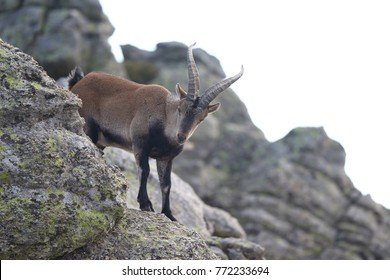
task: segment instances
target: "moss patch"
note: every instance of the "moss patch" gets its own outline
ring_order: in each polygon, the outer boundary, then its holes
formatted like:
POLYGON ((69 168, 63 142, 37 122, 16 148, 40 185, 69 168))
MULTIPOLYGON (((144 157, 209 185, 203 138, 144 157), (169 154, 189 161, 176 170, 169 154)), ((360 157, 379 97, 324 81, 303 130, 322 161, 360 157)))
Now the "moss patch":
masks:
POLYGON ((9 184, 11 181, 11 174, 8 172, 3 171, 5 172, 0 172, 0 183, 3 184, 9 184))
POLYGON ((127 73, 128 77, 132 80, 138 83, 146 84, 149 83, 158 76, 159 72, 158 68, 154 65, 152 63, 146 62, 137 62, 125 61, 123 64, 127 73))

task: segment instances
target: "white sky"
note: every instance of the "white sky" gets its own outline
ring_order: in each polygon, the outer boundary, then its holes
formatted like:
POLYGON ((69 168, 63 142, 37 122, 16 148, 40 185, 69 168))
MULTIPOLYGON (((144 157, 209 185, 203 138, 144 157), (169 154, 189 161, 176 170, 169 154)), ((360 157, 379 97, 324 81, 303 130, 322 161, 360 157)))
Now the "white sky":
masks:
POLYGON ((142 49, 153 50, 158 42, 178 41, 188 45, 194 42, 201 48, 219 59, 228 77, 236 74, 243 63, 245 70, 244 76, 232 87, 247 106, 253 121, 265 134, 268 140, 273 141, 283 137, 292 129, 299 126, 323 126, 330 137, 341 143, 347 152, 346 170, 357 188, 365 194, 369 193, 378 202, 390 207, 390 181, 389 177, 390 139, 389 127, 390 113, 388 96, 390 92, 390 1, 359 1, 331 0, 323 1, 307 0, 283 1, 225 0, 221 1, 147 0, 137 1, 101 0, 105 12, 116 29, 110 40, 114 53, 120 58, 119 44, 132 44, 142 49))

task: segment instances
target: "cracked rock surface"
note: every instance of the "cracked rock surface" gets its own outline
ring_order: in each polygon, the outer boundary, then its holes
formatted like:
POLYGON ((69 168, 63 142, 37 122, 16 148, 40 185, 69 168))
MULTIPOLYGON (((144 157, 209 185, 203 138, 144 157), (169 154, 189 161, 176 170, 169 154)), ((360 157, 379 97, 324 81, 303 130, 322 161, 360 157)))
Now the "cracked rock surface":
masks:
POLYGON ((24 52, 33 56, 44 68, 52 78, 56 79, 67 76, 72 69, 77 65, 81 66, 85 72, 101 70, 122 76, 126 75, 121 65, 116 62, 107 40, 115 30, 103 12, 98 0, 88 0, 84 1, 72 0, 61 1, 55 0, 5 0, 0 2, 0 38, 18 47, 24 52))

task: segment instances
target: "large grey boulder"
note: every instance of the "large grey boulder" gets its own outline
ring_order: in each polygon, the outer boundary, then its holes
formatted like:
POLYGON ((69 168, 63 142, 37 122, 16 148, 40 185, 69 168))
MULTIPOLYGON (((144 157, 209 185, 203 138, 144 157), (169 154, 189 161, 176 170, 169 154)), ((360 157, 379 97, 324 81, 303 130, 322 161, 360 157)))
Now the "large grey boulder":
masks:
POLYGON ((83 121, 77 112, 81 102, 74 94, 58 86, 31 57, 23 53, 18 49, 0 40, 0 245, 0 259, 41 259, 68 258, 99 259, 103 258, 118 259, 155 259, 160 258, 171 259, 216 259, 215 255, 208 247, 200 235, 180 224, 173 223, 162 215, 126 209, 127 182, 117 168, 107 165, 101 153, 82 132, 83 121))
POLYGON ((1 258, 50 258, 58 256, 84 245, 112 228, 123 214, 126 183, 113 168, 108 168, 98 151, 82 133, 83 122, 77 111, 81 101, 73 94, 58 87, 54 81, 46 75, 32 58, 0 40, 0 163, 0 198, 0 237, 1 258))
POLYGON ((35 0, 33 1, 0 1, 0 38, 13 44, 32 56, 41 64, 51 77, 57 79, 68 74, 76 65, 81 65, 86 72, 100 70, 123 76, 125 75, 123 68, 115 60, 107 40, 115 30, 103 12, 98 0, 79 1, 75 0, 35 0))

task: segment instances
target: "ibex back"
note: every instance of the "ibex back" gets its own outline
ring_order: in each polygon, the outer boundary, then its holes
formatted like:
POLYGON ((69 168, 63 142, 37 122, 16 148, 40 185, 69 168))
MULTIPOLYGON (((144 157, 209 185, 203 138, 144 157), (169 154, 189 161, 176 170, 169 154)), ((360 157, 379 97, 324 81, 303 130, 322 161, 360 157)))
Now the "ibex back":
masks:
POLYGON ((69 89, 80 97, 82 101, 82 107, 79 111, 81 116, 85 119, 85 132, 97 146, 103 149, 107 146, 114 146, 133 152, 139 169, 140 185, 137 199, 142 211, 154 211, 147 193, 147 179, 149 175, 149 157, 156 159, 158 172, 162 194, 162 212, 173 221, 176 220, 171 212, 170 205, 171 172, 173 159, 182 151, 184 144, 189 138, 200 123, 206 118, 208 114, 214 112, 219 108, 220 104, 210 104, 218 95, 242 76, 244 68, 236 75, 222 81, 207 89, 203 95, 199 96, 199 76, 192 52, 193 44, 188 48, 187 57, 189 82, 188 87, 188 93, 177 84, 175 93, 172 93, 162 86, 156 85, 144 85, 107 74, 93 72, 85 76, 77 66, 69 76, 69 89))

